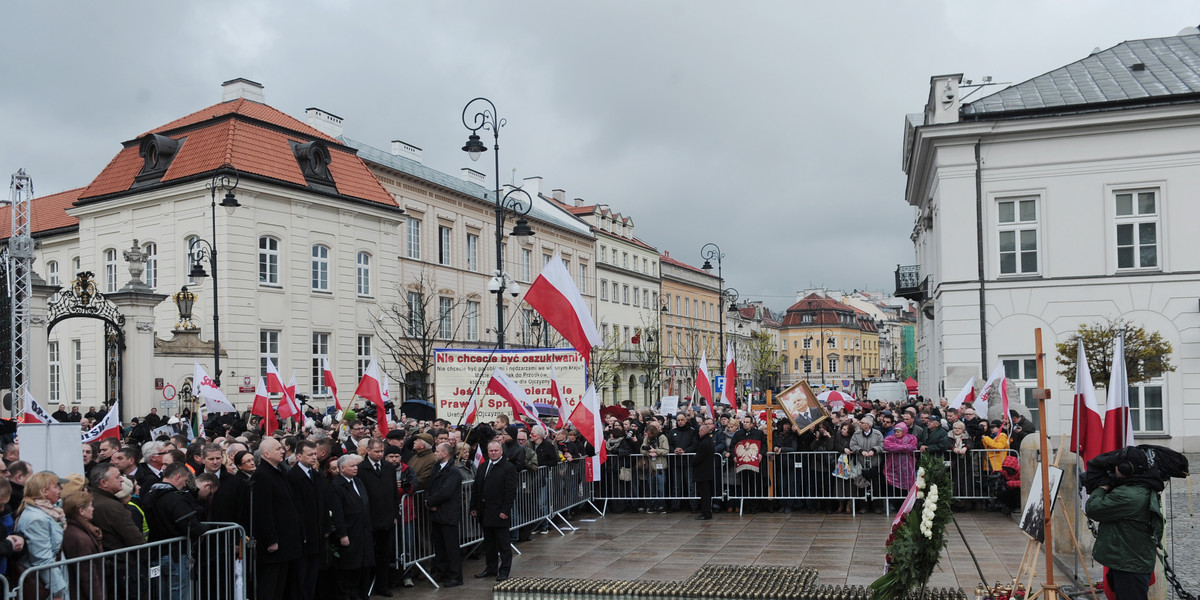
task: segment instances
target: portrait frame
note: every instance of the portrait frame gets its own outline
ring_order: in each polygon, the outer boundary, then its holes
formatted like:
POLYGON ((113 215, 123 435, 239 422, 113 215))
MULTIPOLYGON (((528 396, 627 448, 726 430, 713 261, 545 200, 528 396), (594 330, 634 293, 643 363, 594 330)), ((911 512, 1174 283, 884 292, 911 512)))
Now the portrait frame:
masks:
POLYGON ((772 400, 784 413, 790 421, 797 436, 815 427, 821 422, 830 418, 827 410, 818 400, 812 389, 806 380, 802 380, 779 393, 772 400), (796 420, 798 415, 805 415, 800 421, 796 420))

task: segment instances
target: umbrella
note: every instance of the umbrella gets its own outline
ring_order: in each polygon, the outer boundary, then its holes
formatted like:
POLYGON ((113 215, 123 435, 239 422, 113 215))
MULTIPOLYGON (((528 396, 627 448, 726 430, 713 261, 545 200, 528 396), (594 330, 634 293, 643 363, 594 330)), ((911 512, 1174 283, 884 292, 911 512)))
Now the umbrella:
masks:
POLYGON ((848 412, 853 412, 856 405, 855 399, 847 393, 835 390, 821 393, 817 397, 818 401, 826 405, 828 409, 833 411, 840 410, 844 410, 848 412))
POLYGON ((629 417, 629 410, 621 406, 613 405, 602 407, 600 413, 602 418, 605 418, 610 415, 614 416, 619 420, 623 420, 629 417))
POLYGON ((406 417, 415 419, 421 421, 429 421, 436 418, 436 410, 433 404, 422 400, 411 399, 404 402, 401 406, 401 411, 406 417))

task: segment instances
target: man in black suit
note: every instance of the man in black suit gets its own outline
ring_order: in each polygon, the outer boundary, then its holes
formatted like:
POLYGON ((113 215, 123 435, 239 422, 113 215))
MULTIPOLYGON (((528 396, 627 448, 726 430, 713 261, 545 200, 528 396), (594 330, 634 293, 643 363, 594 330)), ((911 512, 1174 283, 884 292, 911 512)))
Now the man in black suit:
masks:
POLYGON ((346 600, 367 600, 370 587, 370 567, 374 564, 373 545, 371 540, 370 503, 364 484, 357 478, 360 467, 361 458, 355 454, 345 454, 337 460, 338 474, 334 476, 329 502, 332 515, 333 538, 337 541, 333 566, 338 570, 338 585, 341 597, 346 600))
POLYGON ((384 459, 384 442, 379 439, 370 439, 361 442, 367 444, 367 459, 359 465, 357 479, 362 482, 370 502, 370 518, 375 562, 373 594, 385 597, 392 597, 389 590, 391 569, 395 559, 394 542, 394 528, 396 524, 399 510, 395 468, 384 459))
POLYGON ((301 517, 294 498, 280 466, 284 457, 284 446, 272 436, 261 441, 259 449, 261 460, 251 479, 251 501, 254 525, 252 534, 257 542, 257 559, 256 598, 291 598, 286 592, 289 579, 296 576, 295 567, 301 556, 302 544, 302 534, 299 525, 301 517))
POLYGON ((303 536, 303 545, 296 575, 289 580, 296 592, 293 596, 303 600, 313 600, 316 592, 317 575, 321 565, 322 552, 327 542, 329 526, 326 483, 317 470, 317 452, 315 443, 303 439, 296 446, 297 465, 286 473, 285 477, 296 499, 301 516, 300 526, 303 536))
POLYGON ((201 457, 204 472, 214 475, 219 481, 219 486, 210 500, 208 510, 208 520, 218 522, 235 522, 247 528, 248 493, 245 479, 229 472, 223 465, 224 452, 218 444, 205 444, 201 451, 201 457))
POLYGON ((697 520, 712 520, 712 503, 714 480, 714 467, 715 447, 712 437, 713 423, 704 423, 699 428, 696 450, 691 459, 692 478, 696 485, 697 492, 700 497, 700 507, 701 514, 696 517, 697 520))
POLYGON ((426 506, 431 513, 432 529, 431 536, 435 550, 434 572, 440 574, 445 587, 456 587, 462 585, 461 555, 459 545, 459 522, 461 514, 461 494, 462 474, 452 461, 452 446, 448 443, 442 443, 437 446, 435 453, 436 462, 426 490, 426 506))
POLYGON ((497 581, 505 581, 510 573, 512 554, 509 538, 510 515, 517 492, 517 471, 504 457, 503 446, 498 440, 488 443, 488 461, 481 465, 473 485, 471 515, 479 521, 483 531, 483 543, 486 566, 484 571, 475 575, 476 579, 495 575, 497 581))
POLYGON ((353 454, 357 453, 357 448, 359 444, 364 443, 369 438, 370 433, 366 426, 359 420, 354 420, 349 423, 348 428, 351 436, 342 444, 343 454, 353 454))

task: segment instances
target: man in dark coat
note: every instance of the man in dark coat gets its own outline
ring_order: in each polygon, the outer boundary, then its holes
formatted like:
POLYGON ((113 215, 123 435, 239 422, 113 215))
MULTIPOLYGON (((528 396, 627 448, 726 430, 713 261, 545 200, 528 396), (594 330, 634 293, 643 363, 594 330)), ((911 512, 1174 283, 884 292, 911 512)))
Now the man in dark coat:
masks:
POLYGON ((317 451, 315 443, 302 439, 296 446, 297 465, 286 473, 285 477, 298 504, 301 517, 300 528, 303 534, 303 546, 296 576, 289 580, 297 592, 289 596, 307 600, 313 600, 316 593, 317 574, 320 568, 322 553, 327 543, 329 526, 328 509, 326 501, 328 494, 327 483, 317 470, 317 451))
MULTIPOLYGON (((142 495, 142 504, 149 529, 149 542, 156 542, 182 536, 194 541, 211 527, 202 522, 204 514, 201 505, 211 492, 214 479, 210 479, 208 484, 199 485, 199 502, 186 487, 191 474, 187 466, 181 463, 173 463, 164 468, 162 480, 142 495)), ((178 545, 168 545, 170 549, 159 557, 159 564, 162 569, 159 584, 163 598, 190 598, 192 577, 189 571, 188 558, 178 545)))
MULTIPOLYGON (((737 452, 739 444, 746 440, 755 440, 759 442, 760 462, 760 470, 766 468, 766 458, 764 453, 767 449, 765 434, 754 425, 753 419, 749 416, 743 416, 739 428, 732 438, 733 452, 737 452)), ((750 495, 767 495, 759 472, 752 469, 744 469, 738 473, 743 493, 750 495)), ((758 509, 758 500, 745 500, 745 512, 752 514, 756 513, 758 509)))
MULTIPOLYGON (((686 476, 687 465, 679 455, 696 452, 696 431, 685 413, 676 413, 676 425, 666 434, 669 444, 669 448, 675 458, 668 458, 668 475, 670 482, 670 495, 675 498, 690 495, 688 480, 686 476)), ((671 500, 668 504, 668 512, 677 512, 680 508, 679 500, 671 500)), ((692 505, 693 511, 697 505, 692 505)))
POLYGON ((274 438, 268 437, 261 442, 259 449, 261 460, 251 479, 251 506, 253 522, 253 536, 257 542, 257 563, 256 592, 258 598, 286 598, 286 591, 289 579, 296 576, 295 570, 302 551, 302 531, 297 525, 301 519, 295 499, 280 467, 284 457, 284 445, 274 438))
POLYGON ((103 464, 93 467, 89 474, 89 488, 93 496, 94 513, 92 521, 102 532, 102 546, 105 551, 117 550, 145 543, 142 533, 133 523, 128 508, 115 496, 122 488, 123 478, 118 468, 110 464, 103 464))
POLYGON ((486 566, 484 571, 475 575, 476 579, 495 576, 497 581, 505 581, 510 573, 512 554, 509 537, 510 515, 517 492, 517 471, 505 458, 502 444, 498 441, 488 443, 488 461, 479 467, 473 488, 471 515, 479 521, 483 531, 483 543, 486 566))
POLYGON ((200 452, 203 465, 203 472, 211 474, 218 478, 220 484, 209 503, 208 520, 218 522, 234 522, 248 528, 248 492, 245 479, 229 472, 223 464, 224 452, 218 444, 206 444, 200 452))
POLYGON ((456 587, 462 585, 461 555, 459 545, 459 522, 461 514, 462 476, 461 472, 452 462, 452 446, 448 443, 440 443, 435 451, 436 462, 426 492, 425 504, 431 513, 432 528, 431 537, 435 551, 434 572, 440 575, 445 587, 456 587))
POLYGON ((714 480, 715 445, 711 434, 714 425, 706 423, 699 427, 699 440, 696 447, 696 453, 692 455, 691 467, 693 480, 696 484, 697 492, 700 497, 700 507, 701 514, 696 517, 697 520, 712 520, 712 503, 714 480))
POLYGON ((338 584, 343 600, 367 600, 370 587, 370 569, 374 564, 374 546, 371 539, 370 501, 362 482, 357 479, 361 457, 355 454, 345 454, 337 460, 339 474, 334 476, 329 504, 331 510, 332 536, 338 543, 335 553, 334 566, 339 571, 338 584))
POLYGON ((394 561, 395 551, 393 547, 395 535, 394 528, 397 521, 399 505, 396 489, 396 469, 384 459, 384 441, 379 439, 370 439, 363 441, 367 446, 367 459, 358 466, 357 478, 363 484, 370 502, 370 516, 375 563, 373 594, 385 597, 392 597, 389 589, 391 577, 391 567, 394 561))

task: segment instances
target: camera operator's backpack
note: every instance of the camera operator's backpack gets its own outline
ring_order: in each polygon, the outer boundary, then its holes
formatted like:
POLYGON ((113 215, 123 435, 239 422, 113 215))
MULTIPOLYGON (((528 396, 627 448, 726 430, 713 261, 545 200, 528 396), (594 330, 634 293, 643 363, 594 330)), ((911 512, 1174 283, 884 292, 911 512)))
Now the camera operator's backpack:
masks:
POLYGON ((1146 453, 1150 467, 1156 468, 1164 481, 1170 478, 1187 478, 1189 474, 1189 461, 1183 454, 1169 448, 1155 445, 1141 445, 1137 447, 1146 453))

